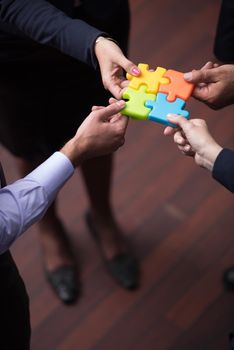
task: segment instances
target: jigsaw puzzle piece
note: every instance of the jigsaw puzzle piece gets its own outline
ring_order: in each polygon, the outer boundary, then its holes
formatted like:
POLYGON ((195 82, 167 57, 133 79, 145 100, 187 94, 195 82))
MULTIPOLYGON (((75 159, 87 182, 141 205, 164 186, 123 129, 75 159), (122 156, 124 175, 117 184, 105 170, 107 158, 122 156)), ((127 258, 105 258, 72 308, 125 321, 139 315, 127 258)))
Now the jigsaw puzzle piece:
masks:
POLYGON ((156 99, 156 95, 146 93, 146 86, 141 86, 138 90, 127 88, 127 89, 123 94, 123 99, 130 100, 126 102, 125 108, 120 112, 124 115, 131 117, 135 119, 140 119, 144 120, 148 119, 148 115, 150 111, 150 109, 146 107, 145 106, 145 102, 150 99, 153 101, 157 100, 156 99))
POLYGON ((148 100, 146 101, 145 106, 152 109, 148 115, 148 119, 157 122, 161 124, 168 125, 173 127, 177 127, 174 124, 170 123, 167 119, 167 114, 171 113, 180 115, 188 119, 189 117, 189 112, 183 109, 185 106, 185 101, 179 98, 178 98, 173 102, 171 102, 167 101, 167 95, 162 93, 158 93, 157 96, 156 101, 152 101, 148 100))
POLYGON ((183 73, 173 70, 168 70, 163 76, 169 78, 170 82, 169 84, 165 85, 160 85, 158 90, 159 92, 168 94, 167 100, 171 102, 175 101, 177 97, 178 98, 185 100, 185 101, 188 100, 192 93, 194 85, 184 80, 183 73))
POLYGON ((129 87, 133 89, 138 89, 140 86, 145 85, 147 86, 147 92, 157 94, 160 85, 167 84, 171 83, 169 79, 164 77, 166 72, 166 69, 161 67, 156 67, 158 68, 154 71, 149 71, 149 65, 140 63, 138 67, 141 71, 141 72, 140 76, 136 77, 131 75, 132 74, 127 73, 126 78, 131 81, 130 82, 128 86, 129 87))

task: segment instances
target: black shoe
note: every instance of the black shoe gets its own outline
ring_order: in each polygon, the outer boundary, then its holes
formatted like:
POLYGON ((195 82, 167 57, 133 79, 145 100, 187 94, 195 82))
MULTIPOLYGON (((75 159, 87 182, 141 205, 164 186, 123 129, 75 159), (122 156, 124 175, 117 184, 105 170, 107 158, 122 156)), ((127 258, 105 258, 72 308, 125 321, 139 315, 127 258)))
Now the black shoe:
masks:
POLYGON ((62 266, 60 267, 54 271, 46 271, 46 276, 48 281, 52 287, 54 291, 61 301, 66 304, 74 304, 77 300, 80 294, 80 288, 78 288, 77 273, 76 269, 72 266, 62 266))
MULTIPOLYGON (((139 285, 139 266, 137 260, 132 256, 128 253, 122 253, 113 258, 109 260, 102 254, 103 259, 106 267, 109 272, 112 276, 123 288, 131 290, 136 289, 139 285)), ((91 213, 88 210, 85 214, 85 220, 88 227, 92 235, 98 244, 99 244, 98 234, 92 219, 91 213)))
POLYGON ((234 267, 229 267, 231 268, 226 269, 223 274, 222 278, 225 289, 229 290, 230 291, 234 291, 234 267))

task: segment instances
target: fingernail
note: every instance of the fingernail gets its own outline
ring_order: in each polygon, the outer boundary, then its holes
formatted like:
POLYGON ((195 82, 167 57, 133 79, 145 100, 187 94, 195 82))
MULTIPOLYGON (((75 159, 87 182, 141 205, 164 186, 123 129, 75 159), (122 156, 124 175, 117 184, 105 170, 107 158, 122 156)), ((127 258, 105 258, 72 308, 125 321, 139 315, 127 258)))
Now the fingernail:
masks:
POLYGON ((141 72, 140 71, 137 67, 133 67, 135 68, 132 68, 131 72, 135 75, 137 75, 141 72))
POLYGON ((124 107, 125 105, 125 101, 123 100, 121 100, 117 102, 117 105, 120 107, 124 107))
POLYGON ((192 72, 188 72, 184 74, 184 79, 188 81, 191 81, 192 79, 192 72))
POLYGON ((176 115, 170 113, 166 115, 168 116, 166 117, 172 118, 170 117, 174 118, 175 116, 176 115))

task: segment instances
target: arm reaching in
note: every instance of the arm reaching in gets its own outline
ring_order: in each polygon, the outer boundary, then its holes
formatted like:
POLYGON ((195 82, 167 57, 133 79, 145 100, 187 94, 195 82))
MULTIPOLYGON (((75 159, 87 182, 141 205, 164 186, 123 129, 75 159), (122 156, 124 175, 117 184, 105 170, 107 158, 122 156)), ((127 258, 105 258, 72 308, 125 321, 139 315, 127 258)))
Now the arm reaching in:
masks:
POLYGON ((214 109, 218 109, 223 107, 234 103, 234 65, 231 64, 219 66, 211 62, 207 62, 203 68, 199 70, 194 70, 190 72, 184 74, 184 78, 189 82, 196 84, 196 86, 193 92, 193 96, 197 99, 203 102, 209 106, 214 109))
POLYGON ((99 64, 102 77, 103 84, 105 88, 109 90, 115 98, 120 99, 122 96, 122 90, 126 85, 125 71, 130 74, 136 76, 140 75, 140 71, 138 67, 132 62, 126 58, 121 50, 117 44, 111 40, 107 38, 103 37, 99 37, 96 43, 95 48, 95 53, 99 64))
POLYGON ((87 64, 96 67, 98 62, 100 69, 103 83, 105 88, 109 90, 117 99, 121 99, 122 84, 125 80, 125 71, 136 76, 140 74, 138 67, 133 63, 127 59, 117 44, 113 41, 106 37, 107 34, 83 21, 78 19, 74 19, 70 17, 45 0, 0 0, 0 25, 2 25, 11 32, 20 36, 27 37, 41 44, 50 46, 87 64))
POLYGON ((174 135, 174 140, 182 154, 193 157, 196 164, 211 171, 214 179, 215 179, 230 191, 234 193, 234 151, 221 147, 213 138, 209 132, 205 121, 201 119, 195 119, 187 120, 180 116, 168 115, 168 120, 180 127, 176 130, 168 126, 164 131, 165 135, 174 135))
POLYGON ((60 152, 56 152, 49 158, 32 172, 22 179, 17 181, 10 185, 0 189, 0 254, 7 250, 10 246, 28 227, 41 218, 59 191, 74 172, 74 167, 78 166, 86 159, 113 152, 123 145, 128 119, 119 113, 126 103, 123 101, 118 101, 107 107, 96 107, 83 122, 72 139, 66 143, 60 152))
POLYGON ((168 120, 180 128, 174 131, 172 127, 167 127, 164 131, 165 135, 174 135, 174 141, 177 145, 182 154, 193 157, 196 164, 211 171, 212 171, 216 159, 218 155, 222 150, 222 148, 213 138, 209 132, 205 121, 201 119, 194 119, 188 120, 181 116, 172 115, 168 115, 168 120))
POLYGON ((38 43, 52 47, 89 65, 96 66, 97 64, 93 48, 96 38, 104 33, 96 28, 81 20, 72 18, 45 0, 0 0, 0 23, 1 29, 5 30, 10 33, 16 34, 20 37, 31 39, 38 43))
POLYGON ((123 117, 120 113, 121 109, 125 106, 125 102, 121 100, 111 104, 106 107, 94 107, 90 115, 86 118, 77 131, 76 135, 60 150, 70 159, 74 166, 78 165, 85 159, 111 153, 115 151, 124 144, 124 137, 129 119, 123 117))

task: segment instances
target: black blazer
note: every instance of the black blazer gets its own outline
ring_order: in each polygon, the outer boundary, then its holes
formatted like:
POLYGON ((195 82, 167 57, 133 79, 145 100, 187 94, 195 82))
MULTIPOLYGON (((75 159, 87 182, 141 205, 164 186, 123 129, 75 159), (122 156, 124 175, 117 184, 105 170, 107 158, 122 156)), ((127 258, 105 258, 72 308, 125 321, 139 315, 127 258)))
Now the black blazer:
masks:
POLYGON ((214 178, 229 190, 233 193, 234 193, 234 151, 227 149, 223 149, 218 156, 214 164, 213 170, 212 174, 214 178))
MULTIPOLYGON (((8 61, 18 54, 20 50, 24 50, 29 41, 50 46, 85 63, 96 67, 97 63, 93 51, 93 46, 97 37, 106 34, 98 29, 81 20, 73 18, 74 10, 73 0, 52 0, 48 1, 42 0, 0 0, 0 62, 8 61)), ((113 0, 116 5, 120 0, 113 0)), ((82 1, 85 3, 90 1, 82 1)), ((112 2, 110 1, 109 8, 112 2)))
POLYGON ((229 338, 229 350, 234 350, 234 333, 230 333, 229 338))

